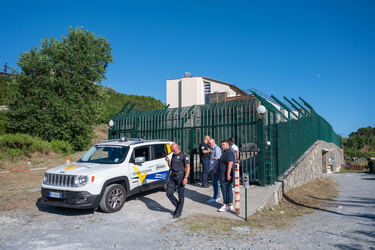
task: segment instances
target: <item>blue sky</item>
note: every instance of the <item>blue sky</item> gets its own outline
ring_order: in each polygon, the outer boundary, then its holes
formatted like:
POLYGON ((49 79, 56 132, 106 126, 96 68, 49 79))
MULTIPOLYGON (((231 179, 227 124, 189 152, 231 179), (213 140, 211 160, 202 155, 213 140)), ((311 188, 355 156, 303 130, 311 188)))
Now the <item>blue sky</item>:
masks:
POLYGON ((5 64, 17 68, 17 61, 21 53, 39 45, 41 40, 47 36, 59 38, 67 33, 69 27, 82 26, 94 33, 108 39, 113 50, 114 63, 109 65, 104 85, 110 86, 120 93, 151 96, 165 102, 165 79, 181 78, 185 72, 190 72, 194 76, 204 76, 234 84, 243 89, 255 88, 269 95, 273 94, 280 100, 285 96, 289 99, 302 97, 324 118, 331 124, 336 132, 344 137, 362 127, 375 126, 375 1, 370 0, 348 1, 322 1, 318 0, 310 1, 254 1, 250 0, 238 1, 161 1, 96 1, 75 1, 3 1, 1 14, 0 65, 5 64))

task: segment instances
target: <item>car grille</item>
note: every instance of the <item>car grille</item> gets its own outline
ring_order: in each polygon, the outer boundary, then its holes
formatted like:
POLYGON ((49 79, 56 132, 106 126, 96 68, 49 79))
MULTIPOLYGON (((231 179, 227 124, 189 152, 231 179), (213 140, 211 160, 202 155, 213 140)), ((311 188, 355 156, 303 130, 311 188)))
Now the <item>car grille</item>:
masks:
POLYGON ((56 186, 69 187, 76 187, 75 181, 75 175, 70 175, 52 174, 45 174, 45 178, 43 182, 43 184, 56 186))

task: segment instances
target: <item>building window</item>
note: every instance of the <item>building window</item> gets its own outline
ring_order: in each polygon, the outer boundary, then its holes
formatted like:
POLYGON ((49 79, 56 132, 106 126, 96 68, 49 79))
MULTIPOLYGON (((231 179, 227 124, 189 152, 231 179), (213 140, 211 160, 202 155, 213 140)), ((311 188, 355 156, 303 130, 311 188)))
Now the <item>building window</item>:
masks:
POLYGON ((210 100, 211 86, 210 82, 204 82, 204 88, 205 100, 205 104, 209 104, 210 102, 210 100))

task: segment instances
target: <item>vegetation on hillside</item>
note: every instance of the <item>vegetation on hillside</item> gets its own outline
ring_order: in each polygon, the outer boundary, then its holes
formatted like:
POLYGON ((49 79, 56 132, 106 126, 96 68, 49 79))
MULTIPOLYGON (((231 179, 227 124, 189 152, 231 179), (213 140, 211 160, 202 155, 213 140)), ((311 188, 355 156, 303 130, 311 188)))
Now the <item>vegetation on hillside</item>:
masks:
POLYGON ((128 101, 135 105, 133 110, 133 112, 160 109, 165 108, 162 102, 152 97, 146 96, 128 95, 116 92, 113 88, 109 87, 104 87, 105 94, 105 98, 103 102, 104 106, 103 112, 100 116, 100 123, 106 123, 113 118, 115 114, 119 112, 128 101))
POLYGON ((25 134, 18 134, 8 134, 0 135, 0 160, 8 160, 12 161, 16 159, 20 156, 26 156, 30 157, 33 153, 38 152, 46 154, 52 151, 64 155, 69 155, 72 151, 72 147, 68 142, 56 140, 53 140, 50 142, 45 141, 37 137, 35 137, 25 134))
POLYGON ((375 157, 375 128, 370 126, 366 127, 360 128, 355 132, 351 133, 348 138, 344 138, 343 141, 344 151, 346 156, 349 157, 356 157, 360 158, 375 157))

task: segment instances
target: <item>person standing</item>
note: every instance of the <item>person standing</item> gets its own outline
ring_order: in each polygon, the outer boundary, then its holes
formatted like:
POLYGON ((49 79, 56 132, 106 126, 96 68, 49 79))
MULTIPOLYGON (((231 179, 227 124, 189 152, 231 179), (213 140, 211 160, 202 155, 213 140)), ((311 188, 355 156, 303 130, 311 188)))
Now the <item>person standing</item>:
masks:
POLYGON ((225 140, 221 142, 221 147, 223 152, 220 158, 218 159, 219 163, 218 167, 219 173, 219 179, 224 203, 222 207, 217 211, 222 212, 230 210, 234 210, 233 205, 233 198, 232 183, 234 175, 233 170, 235 160, 235 156, 229 145, 229 141, 225 140))
MULTIPOLYGON (((236 164, 237 163, 239 167, 239 176, 241 181, 242 179, 242 168, 240 158, 240 154, 238 146, 235 144, 235 140, 234 137, 231 137, 229 140, 230 147, 233 152, 234 152, 235 156, 235 160, 234 164, 236 164)), ((235 168, 235 166, 232 167, 235 168)))
POLYGON ((231 137, 229 140, 229 144, 231 149, 234 153, 236 158, 235 159, 235 163, 239 163, 240 161, 240 156, 238 147, 235 143, 235 141, 234 137, 231 137))
POLYGON ((201 178, 202 183, 202 187, 206 188, 209 187, 207 181, 208 183, 208 178, 210 171, 210 155, 212 151, 209 146, 208 143, 209 139, 210 141, 210 136, 206 135, 205 136, 203 142, 200 143, 199 148, 200 162, 202 166, 203 171, 202 174, 202 180, 201 178))
POLYGON ((177 218, 181 217, 182 212, 185 198, 184 195, 185 185, 187 184, 188 178, 190 171, 190 164, 188 156, 181 151, 179 145, 175 143, 171 144, 172 155, 170 160, 167 156, 165 159, 167 162, 171 172, 167 185, 166 195, 174 206, 175 206, 175 210, 173 214, 173 218, 177 218), (178 195, 178 199, 175 197, 174 193, 177 188, 178 195))
POLYGON ((211 147, 212 151, 210 159, 210 172, 212 177, 213 195, 207 202, 218 202, 220 199, 220 193, 219 186, 220 188, 218 177, 218 161, 213 159, 219 159, 221 156, 221 149, 216 144, 215 140, 211 138, 207 144, 211 147))

